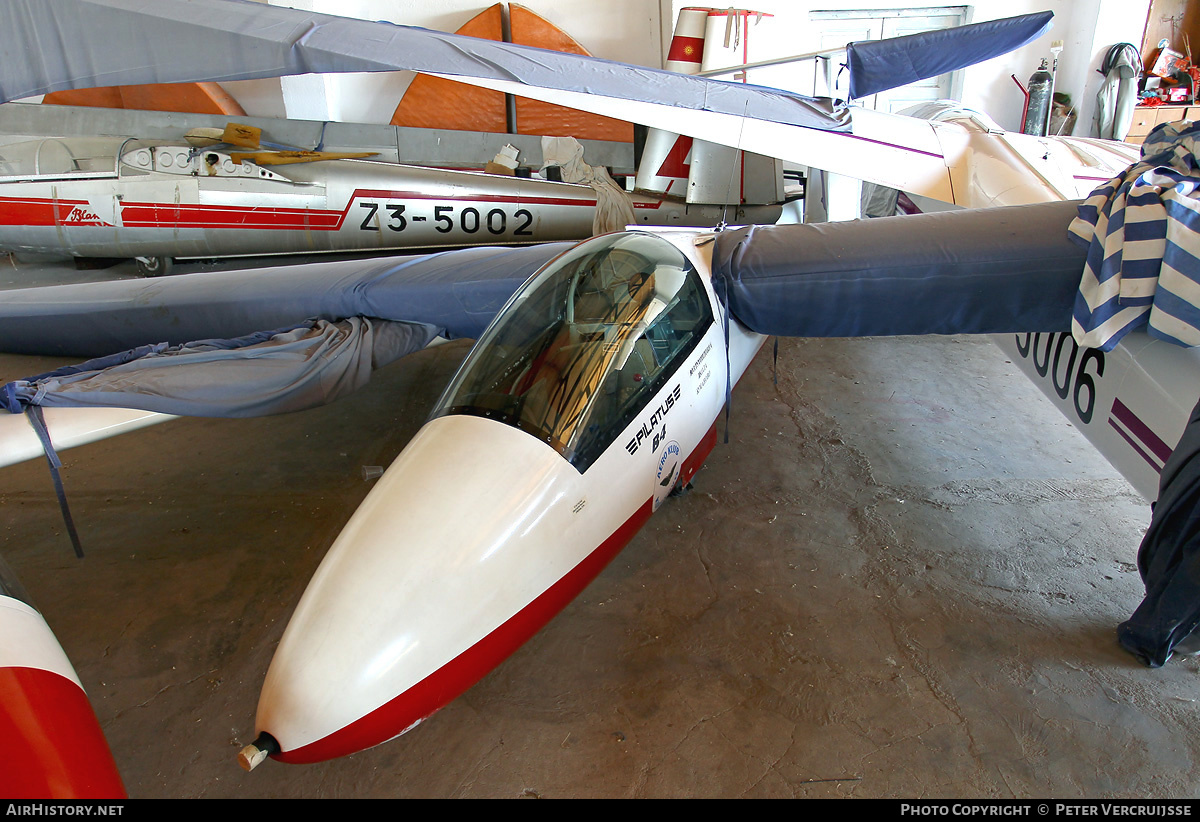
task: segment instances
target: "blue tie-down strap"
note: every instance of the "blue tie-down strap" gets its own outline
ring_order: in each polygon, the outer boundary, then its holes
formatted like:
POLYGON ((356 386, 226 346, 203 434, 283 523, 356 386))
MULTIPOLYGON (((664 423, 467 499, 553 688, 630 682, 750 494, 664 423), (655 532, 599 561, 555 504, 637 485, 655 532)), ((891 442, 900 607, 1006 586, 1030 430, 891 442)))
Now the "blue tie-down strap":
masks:
POLYGON ((29 405, 25 415, 36 432, 44 450, 62 515, 76 558, 83 558, 83 551, 80 539, 69 507, 61 474, 62 463, 53 446, 46 426, 41 407, 37 405, 29 405))
POLYGON ((14 414, 24 413, 39 439, 45 455, 65 526, 76 557, 80 558, 84 555, 80 538, 70 510, 61 473, 62 462, 53 445, 43 414, 41 403, 45 396, 47 387, 46 380, 99 370, 132 361, 148 354, 162 351, 167 346, 162 345, 144 346, 118 354, 62 368, 26 379, 8 383, 0 387, 0 402, 7 411, 14 414))
POLYGON ((326 404, 365 385, 372 370, 427 346, 443 330, 432 325, 352 317, 335 323, 319 320, 227 340, 203 340, 178 346, 150 345, 0 386, 0 401, 10 413, 26 413, 38 435, 49 462, 65 520, 77 553, 81 553, 62 484, 60 465, 42 415, 42 407, 106 407, 131 408, 167 414, 221 417, 246 417, 291 412, 326 404))

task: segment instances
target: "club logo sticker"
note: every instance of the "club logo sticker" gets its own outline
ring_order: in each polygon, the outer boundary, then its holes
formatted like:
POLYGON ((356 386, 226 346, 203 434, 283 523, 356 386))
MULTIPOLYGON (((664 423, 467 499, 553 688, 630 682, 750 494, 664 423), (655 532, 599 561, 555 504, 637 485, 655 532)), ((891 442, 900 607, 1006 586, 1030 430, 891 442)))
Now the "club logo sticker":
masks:
POLYGON ((677 441, 672 440, 665 445, 657 460, 657 468, 653 499, 653 510, 656 511, 673 489, 679 476, 681 465, 681 450, 677 441))

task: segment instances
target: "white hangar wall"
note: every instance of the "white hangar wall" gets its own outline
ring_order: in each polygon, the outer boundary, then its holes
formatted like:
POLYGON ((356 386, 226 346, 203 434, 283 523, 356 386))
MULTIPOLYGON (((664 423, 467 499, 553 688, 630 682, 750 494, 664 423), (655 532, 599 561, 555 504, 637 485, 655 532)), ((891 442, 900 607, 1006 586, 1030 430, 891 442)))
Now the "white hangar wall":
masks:
MULTIPOLYGON (((1101 76, 1096 72, 1109 45, 1130 40, 1139 46, 1151 0, 979 0, 973 3, 935 2, 915 0, 760 0, 751 7, 776 16, 752 41, 754 61, 820 49, 810 15, 816 11, 963 7, 966 11, 966 21, 971 23, 1048 10, 1055 13, 1052 31, 1025 48, 963 71, 958 96, 966 105, 986 112, 1007 129, 1020 129, 1024 97, 1012 78, 1013 74, 1025 85, 1043 57, 1051 58, 1050 46, 1053 40, 1062 40, 1064 46, 1059 62, 1056 89, 1070 94, 1079 113, 1076 133, 1085 137, 1089 132, 1101 76)), ((702 4, 680 0, 669 0, 670 9, 663 8, 662 20, 673 21, 680 8, 702 4)), ((811 93, 811 80, 807 75, 794 90, 811 93)), ((778 74, 771 74, 769 84, 784 85, 778 74)), ((672 23, 663 22, 668 39, 672 23)))

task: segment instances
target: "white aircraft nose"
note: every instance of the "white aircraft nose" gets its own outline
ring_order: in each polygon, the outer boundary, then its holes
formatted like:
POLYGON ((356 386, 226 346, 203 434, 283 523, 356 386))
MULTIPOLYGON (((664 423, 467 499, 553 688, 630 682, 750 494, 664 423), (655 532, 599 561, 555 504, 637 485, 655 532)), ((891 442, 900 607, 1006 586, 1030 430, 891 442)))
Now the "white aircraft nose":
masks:
POLYGON ((556 450, 516 428, 476 416, 447 416, 430 421, 384 474, 337 539, 306 590, 271 663, 260 698, 256 726, 278 742, 277 760, 311 763, 363 750, 405 732, 458 695, 510 654, 569 601, 600 568, 575 585, 562 583, 600 545, 579 524, 584 479, 556 450))

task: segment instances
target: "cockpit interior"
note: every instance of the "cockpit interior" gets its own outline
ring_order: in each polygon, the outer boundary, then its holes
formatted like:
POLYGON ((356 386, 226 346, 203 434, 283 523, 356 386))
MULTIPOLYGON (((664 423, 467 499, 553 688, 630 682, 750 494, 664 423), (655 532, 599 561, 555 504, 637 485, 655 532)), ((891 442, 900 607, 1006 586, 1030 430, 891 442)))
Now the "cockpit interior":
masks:
POLYGON ((595 460, 686 358, 712 322, 712 310, 695 270, 682 252, 666 240, 649 234, 626 233, 601 236, 560 256, 527 282, 498 316, 453 381, 432 415, 478 414, 516 426, 553 446, 581 472, 595 460))

